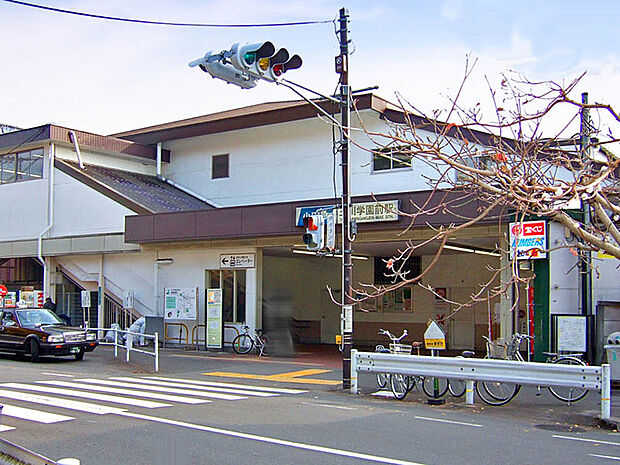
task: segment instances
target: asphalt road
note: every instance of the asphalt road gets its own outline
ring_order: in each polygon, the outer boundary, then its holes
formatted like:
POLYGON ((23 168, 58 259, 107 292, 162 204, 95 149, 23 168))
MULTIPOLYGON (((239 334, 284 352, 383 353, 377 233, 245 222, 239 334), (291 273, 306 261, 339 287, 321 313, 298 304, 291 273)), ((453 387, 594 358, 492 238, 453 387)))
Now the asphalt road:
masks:
POLYGON ((620 436, 614 431, 600 427, 596 419, 598 404, 595 392, 579 403, 568 407, 544 392, 538 397, 534 389, 524 389, 514 401, 504 407, 466 406, 462 399, 449 399, 444 406, 430 406, 422 393, 414 391, 403 401, 372 395, 376 390, 371 376, 360 377, 363 395, 351 395, 340 390, 341 371, 334 363, 271 358, 258 360, 255 356, 215 355, 181 351, 163 352, 160 373, 152 373, 152 360, 140 355, 130 365, 114 360, 109 348, 99 348, 81 362, 51 358, 35 364, 0 355, 0 401, 6 408, 0 424, 13 429, 0 432, 0 436, 51 458, 76 457, 85 465, 279 464, 352 464, 375 463, 436 465, 443 464, 605 464, 620 460, 620 436))

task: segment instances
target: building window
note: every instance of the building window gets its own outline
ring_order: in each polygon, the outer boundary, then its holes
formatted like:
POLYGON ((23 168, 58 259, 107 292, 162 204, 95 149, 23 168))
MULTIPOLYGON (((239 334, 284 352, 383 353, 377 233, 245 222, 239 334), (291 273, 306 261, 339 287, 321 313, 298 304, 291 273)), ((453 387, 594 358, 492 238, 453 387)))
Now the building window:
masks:
MULTIPOLYGON (((472 168, 484 170, 494 169, 495 163, 489 155, 475 155, 477 156, 465 157, 464 156, 461 160, 457 160, 461 163, 472 168)), ((462 172, 457 170, 456 173, 456 181, 459 183, 464 183, 471 182, 475 174, 471 174, 462 172)))
POLYGON ((412 157, 410 146, 401 146, 397 147, 387 147, 374 151, 373 152, 373 172, 405 169, 410 169, 412 157))
POLYGON ((27 151, 2 155, 0 157, 0 184, 12 183, 26 180, 41 179, 43 171, 43 148, 27 151))
POLYGON ((224 322, 229 323, 244 323, 246 320, 246 270, 207 270, 206 275, 206 288, 217 288, 222 289, 222 309, 224 322))
POLYGON ((229 154, 224 155, 216 155, 212 156, 212 179, 229 178, 229 154))

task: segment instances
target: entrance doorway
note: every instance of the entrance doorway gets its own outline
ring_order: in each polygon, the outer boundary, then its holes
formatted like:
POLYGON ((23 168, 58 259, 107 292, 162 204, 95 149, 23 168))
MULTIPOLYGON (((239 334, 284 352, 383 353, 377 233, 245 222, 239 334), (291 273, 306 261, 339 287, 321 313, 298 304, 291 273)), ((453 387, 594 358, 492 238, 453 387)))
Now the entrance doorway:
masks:
MULTIPOLYGON (((449 332, 450 342, 450 349, 457 350, 473 349, 475 341, 475 316, 479 309, 480 303, 468 308, 463 308, 453 315, 450 321, 450 328, 449 332)), ((452 299, 457 302, 468 302, 470 294, 474 293, 474 288, 451 288, 452 299)))
MULTIPOLYGON (((341 309, 339 305, 334 304, 327 289, 322 289, 320 301, 321 311, 321 344, 335 344, 335 339, 336 335, 340 334, 341 309)), ((339 294, 334 297, 338 298, 339 294)))

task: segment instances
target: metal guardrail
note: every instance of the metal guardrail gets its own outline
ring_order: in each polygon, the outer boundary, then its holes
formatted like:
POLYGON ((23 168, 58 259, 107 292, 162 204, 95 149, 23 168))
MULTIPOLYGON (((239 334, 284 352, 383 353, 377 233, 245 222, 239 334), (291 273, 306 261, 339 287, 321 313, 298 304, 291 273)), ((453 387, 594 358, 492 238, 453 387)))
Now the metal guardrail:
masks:
POLYGON ((10 463, 29 465, 59 465, 60 462, 53 461, 45 457, 3 439, 0 439, 0 464, 12 464, 10 463))
POLYGON ((119 348, 125 349, 126 353, 126 362, 129 363, 130 359, 130 355, 131 351, 153 356, 155 365, 155 372, 159 372, 159 335, 157 331, 152 335, 134 332, 113 328, 89 328, 89 330, 96 331, 103 331, 105 335, 110 331, 114 331, 114 342, 108 342, 104 340, 99 340, 100 345, 114 345, 114 357, 117 358, 119 348), (133 344, 134 336, 141 338, 152 339, 154 342, 154 347, 153 352, 148 351, 148 350, 135 348, 133 344), (124 335, 124 343, 123 341, 123 337, 119 337, 119 334, 124 335))
POLYGON ((601 415, 603 419, 609 419, 611 414, 611 373, 609 365, 595 366, 580 366, 560 364, 454 357, 437 357, 368 352, 351 351, 351 393, 358 393, 358 381, 357 376, 358 372, 377 373, 387 373, 467 380, 467 403, 473 403, 473 383, 479 381, 495 381, 525 385, 570 387, 601 391, 601 415))

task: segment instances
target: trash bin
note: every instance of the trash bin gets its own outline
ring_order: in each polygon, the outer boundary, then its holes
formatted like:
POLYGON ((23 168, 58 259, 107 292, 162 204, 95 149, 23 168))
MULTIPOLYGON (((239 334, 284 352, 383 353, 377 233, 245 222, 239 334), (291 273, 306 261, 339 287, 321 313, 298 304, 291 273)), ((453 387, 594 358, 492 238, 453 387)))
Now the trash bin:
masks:
POLYGON ((618 331, 611 333, 607 338, 607 344, 619 344, 620 346, 620 331, 618 331))
POLYGON ((606 353, 607 359, 607 363, 610 364, 611 370, 611 379, 614 381, 620 381, 620 344, 609 344, 604 346, 606 353))

